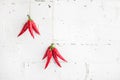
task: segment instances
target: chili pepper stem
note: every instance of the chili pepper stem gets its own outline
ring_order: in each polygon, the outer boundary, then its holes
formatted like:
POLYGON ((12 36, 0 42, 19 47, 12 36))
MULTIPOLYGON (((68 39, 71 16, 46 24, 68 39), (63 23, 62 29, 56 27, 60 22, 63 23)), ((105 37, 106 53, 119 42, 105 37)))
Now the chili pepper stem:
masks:
POLYGON ((27 15, 28 19, 31 20, 32 20, 30 16, 31 15, 27 15))
POLYGON ((54 43, 51 43, 50 47, 51 51, 54 47, 54 43))

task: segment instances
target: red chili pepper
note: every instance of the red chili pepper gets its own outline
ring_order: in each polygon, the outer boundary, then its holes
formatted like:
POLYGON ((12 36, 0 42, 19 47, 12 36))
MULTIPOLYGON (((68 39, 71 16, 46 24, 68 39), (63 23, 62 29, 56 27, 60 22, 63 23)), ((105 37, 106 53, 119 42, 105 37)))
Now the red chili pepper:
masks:
POLYGON ((53 50, 52 50, 55 55, 56 55, 62 60, 66 62, 68 61, 64 59, 57 49, 58 48, 53 48, 53 50))
POLYGON ((53 57, 56 63, 59 67, 61 67, 60 63, 59 63, 57 55, 53 53, 53 57))
POLYGON ((32 22, 33 27, 32 25, 32 27, 35 32, 39 35, 40 35, 38 28, 37 28, 35 23, 34 22, 33 20, 32 22))
POLYGON ((28 23, 29 27, 28 28, 30 33, 33 38, 34 38, 32 27, 32 21, 29 20, 28 23))
POLYGON ((48 64, 49 64, 52 57, 52 51, 49 47, 47 54, 47 63, 46 61, 45 70, 47 68, 48 64))
POLYGON ((18 35, 18 37, 24 33, 27 29, 28 27, 28 23, 26 22, 23 27, 21 31, 18 35))
POLYGON ((34 38, 33 30, 39 35, 40 35, 39 31, 36 26, 36 25, 29 15, 26 16, 28 16, 28 20, 24 25, 22 29, 18 35, 18 38, 20 36, 28 29, 32 37, 34 38))
POLYGON ((68 61, 64 59, 61 55, 57 49, 56 47, 55 49, 53 42, 47 49, 42 59, 45 59, 47 56, 47 61, 45 66, 45 70, 46 69, 53 55, 53 58, 58 66, 61 67, 60 63, 58 59, 59 58, 66 62, 68 61))
POLYGON ((46 58, 47 57, 47 53, 48 53, 50 47, 48 47, 42 59, 42 60, 46 58))

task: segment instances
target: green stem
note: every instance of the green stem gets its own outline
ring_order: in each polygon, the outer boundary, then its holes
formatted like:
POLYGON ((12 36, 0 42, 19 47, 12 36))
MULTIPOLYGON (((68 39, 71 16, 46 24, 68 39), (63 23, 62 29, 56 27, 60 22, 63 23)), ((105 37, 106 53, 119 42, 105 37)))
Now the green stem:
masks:
POLYGON ((52 44, 51 42, 50 48, 51 50, 55 47, 53 42, 52 44))
POLYGON ((27 15, 28 19, 31 20, 32 20, 30 16, 31 15, 27 15))

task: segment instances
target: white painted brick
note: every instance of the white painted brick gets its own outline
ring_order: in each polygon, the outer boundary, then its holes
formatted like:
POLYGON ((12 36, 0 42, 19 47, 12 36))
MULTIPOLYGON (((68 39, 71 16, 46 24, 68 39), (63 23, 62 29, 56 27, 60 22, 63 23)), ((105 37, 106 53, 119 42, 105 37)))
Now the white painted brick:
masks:
POLYGON ((31 15, 33 19, 36 23, 41 33, 41 37, 35 34, 35 39, 32 38, 27 30, 21 37, 17 38, 17 36, 23 25, 27 19, 27 15, 29 11, 29 0, 0 0, 0 37, 0 80, 57 80, 120 80, 119 73, 120 75, 120 36, 119 38, 120 30, 120 0, 55 0, 54 7, 54 34, 52 32, 52 10, 53 6, 51 0, 31 0, 31 15), (53 59, 51 60, 50 64, 46 70, 44 70, 45 60, 43 61, 41 60, 47 47, 49 46, 52 40, 52 35, 54 35, 55 40, 56 46, 64 57, 68 60, 68 64, 61 61, 62 68, 59 68, 55 63, 53 59))

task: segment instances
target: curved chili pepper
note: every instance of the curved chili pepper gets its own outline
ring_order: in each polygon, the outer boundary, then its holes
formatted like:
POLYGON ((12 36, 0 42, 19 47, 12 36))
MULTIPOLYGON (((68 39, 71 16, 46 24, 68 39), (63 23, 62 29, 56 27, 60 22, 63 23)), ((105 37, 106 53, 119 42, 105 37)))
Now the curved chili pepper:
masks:
POLYGON ((32 27, 31 21, 30 20, 28 21, 29 27, 28 28, 30 33, 33 38, 34 38, 32 27))
POLYGON ((39 35, 40 35, 40 33, 37 27, 36 28, 36 23, 35 25, 34 21, 32 21, 32 27, 35 32, 39 35))
POLYGON ((27 29, 28 27, 28 23, 26 22, 23 27, 21 31, 18 35, 18 37, 24 33, 27 29))
POLYGON ((47 63, 46 61, 45 70, 47 68, 48 64, 49 64, 52 57, 52 51, 49 47, 47 54, 47 63))
POLYGON ((53 57, 56 63, 59 67, 61 67, 60 63, 59 63, 57 55, 53 53, 53 57))
POLYGON ((68 61, 64 59, 57 49, 58 48, 53 48, 53 50, 52 50, 55 55, 56 55, 62 60, 66 62, 68 61))
POLYGON ((28 16, 28 20, 24 25, 22 29, 18 35, 18 38, 20 36, 28 29, 32 37, 34 38, 33 30, 39 35, 40 34, 38 29, 37 29, 36 25, 29 15, 26 16, 28 16))
POLYGON ((42 59, 42 60, 46 58, 47 57, 47 53, 48 53, 50 47, 48 47, 42 59))

